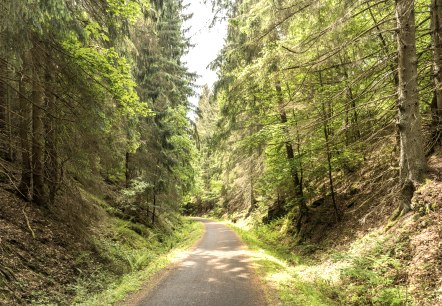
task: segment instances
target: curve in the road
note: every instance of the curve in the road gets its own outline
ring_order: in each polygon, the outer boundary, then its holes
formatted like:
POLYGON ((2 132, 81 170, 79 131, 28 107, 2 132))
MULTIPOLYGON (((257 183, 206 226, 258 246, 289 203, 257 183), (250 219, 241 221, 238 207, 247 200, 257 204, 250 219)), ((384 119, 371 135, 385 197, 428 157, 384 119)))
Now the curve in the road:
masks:
POLYGON ((208 306, 256 306, 267 305, 262 289, 250 265, 251 260, 247 255, 240 239, 230 228, 220 223, 202 219, 197 219, 205 224, 205 234, 196 247, 184 260, 173 268, 137 305, 142 306, 185 306, 189 305, 208 306))

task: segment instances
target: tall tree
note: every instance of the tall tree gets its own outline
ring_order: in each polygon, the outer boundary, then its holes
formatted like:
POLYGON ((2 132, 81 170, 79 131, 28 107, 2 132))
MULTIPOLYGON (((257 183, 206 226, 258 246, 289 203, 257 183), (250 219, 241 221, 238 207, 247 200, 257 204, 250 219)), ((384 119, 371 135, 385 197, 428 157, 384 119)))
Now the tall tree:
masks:
POLYGON ((432 144, 433 148, 442 145, 442 0, 431 0, 431 31, 432 35, 433 67, 432 75, 434 91, 431 107, 433 120, 432 144))
MULTIPOLYGON (((18 188, 21 195, 28 201, 31 197, 32 177, 31 154, 31 146, 30 139, 32 118, 31 103, 29 103, 25 82, 23 78, 27 74, 25 70, 20 76, 18 91, 19 97, 19 104, 20 113, 18 130, 21 156, 21 180, 18 188)), ((28 53, 23 59, 24 65, 24 69, 29 69, 30 62, 28 53)))
POLYGON ((33 200, 39 205, 44 206, 48 204, 47 191, 46 191, 44 170, 45 148, 44 118, 45 102, 45 92, 43 79, 42 60, 42 50, 36 38, 33 48, 31 49, 32 55, 32 63, 33 67, 32 76, 32 163, 33 195, 33 200))
POLYGON ((277 81, 275 85, 276 92, 278 101, 278 109, 280 121, 283 125, 283 132, 287 138, 285 144, 286 154, 288 161, 292 178, 294 195, 298 205, 299 209, 298 217, 296 223, 296 227, 298 232, 300 231, 303 219, 308 212, 308 208, 305 202, 304 194, 303 193, 302 178, 300 178, 295 159, 295 152, 293 148, 292 142, 289 140, 290 136, 288 132, 288 128, 285 126, 288 122, 287 118, 287 114, 285 108, 285 103, 283 98, 282 89, 280 81, 277 81))
POLYGON ((400 166, 401 198, 399 214, 405 213, 411 209, 411 199, 416 188, 423 179, 426 167, 425 155, 424 155, 420 116, 418 95, 417 70, 416 36, 414 0, 396 0, 396 12, 398 32, 397 36, 398 52, 398 73, 399 80, 398 95, 399 99, 398 112, 398 125, 400 136, 400 166))

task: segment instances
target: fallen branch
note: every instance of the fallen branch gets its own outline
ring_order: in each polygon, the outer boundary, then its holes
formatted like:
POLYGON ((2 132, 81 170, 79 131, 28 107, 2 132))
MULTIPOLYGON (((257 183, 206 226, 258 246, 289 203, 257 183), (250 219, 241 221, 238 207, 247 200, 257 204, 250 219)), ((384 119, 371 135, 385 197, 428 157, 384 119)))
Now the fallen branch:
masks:
POLYGON ((23 207, 22 211, 26 221, 27 226, 31 233, 33 238, 35 239, 36 238, 35 233, 31 227, 28 217, 26 214, 25 210, 23 207))

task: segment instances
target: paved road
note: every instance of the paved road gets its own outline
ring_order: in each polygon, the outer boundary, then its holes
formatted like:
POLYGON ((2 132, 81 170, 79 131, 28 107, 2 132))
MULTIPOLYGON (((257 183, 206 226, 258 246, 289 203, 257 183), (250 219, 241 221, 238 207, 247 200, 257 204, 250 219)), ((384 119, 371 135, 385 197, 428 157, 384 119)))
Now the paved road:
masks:
POLYGON ((158 283, 137 305, 142 306, 184 306, 188 305, 209 306, 250 306, 267 305, 253 271, 250 267, 250 260, 242 248, 242 243, 233 231, 223 224, 203 219, 197 219, 204 223, 206 230, 202 239, 194 250, 179 264, 172 269, 163 280, 158 283))

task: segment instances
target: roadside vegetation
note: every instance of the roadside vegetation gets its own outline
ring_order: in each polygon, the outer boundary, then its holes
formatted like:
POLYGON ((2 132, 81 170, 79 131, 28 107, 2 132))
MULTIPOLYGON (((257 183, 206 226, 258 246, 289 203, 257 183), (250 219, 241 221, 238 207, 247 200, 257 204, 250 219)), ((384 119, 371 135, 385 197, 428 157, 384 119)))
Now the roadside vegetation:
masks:
MULTIPOLYGON (((104 234, 100 234, 96 242, 96 246, 99 250, 99 255, 107 261, 106 267, 98 267, 91 272, 90 268, 87 275, 80 276, 76 289, 76 295, 72 303, 82 305, 112 305, 124 299, 131 293, 135 292, 150 281, 155 274, 169 265, 180 255, 193 245, 202 235, 203 227, 201 223, 185 219, 173 228, 169 228, 170 232, 165 232, 164 228, 152 230, 140 225, 134 225, 126 221, 115 219, 111 221, 112 227, 104 234)), ((78 258, 79 262, 91 257, 81 254, 78 258)), ((91 263, 83 263, 89 265, 91 263)))
POLYGON ((82 204, 77 207, 76 214, 81 215, 87 212, 89 217, 94 216, 93 225, 85 229, 83 216, 73 220, 68 226, 60 224, 60 220, 66 220, 65 212, 72 215, 72 211, 47 212, 36 209, 10 193, 0 190, 0 197, 8 202, 0 207, 0 221, 3 229, 0 259, 2 263, 0 277, 0 300, 7 304, 50 305, 54 304, 65 305, 75 304, 82 305, 111 305, 123 299, 149 282, 153 275, 170 264, 201 237, 203 230, 202 224, 178 215, 165 215, 159 218, 155 226, 149 226, 128 220, 110 200, 106 201, 84 190, 80 191, 84 196, 82 204), (81 219, 84 223, 76 223, 81 219))
POLYGON ((170 251, 192 244, 200 232, 200 226, 182 219, 182 214, 197 215, 207 214, 231 220, 252 250, 260 276, 274 289, 276 299, 287 305, 442 305, 442 0, 323 0, 209 0, 216 15, 227 22, 226 42, 211 66, 219 78, 213 86, 203 85, 197 108, 190 102, 195 93, 197 75, 188 70, 183 58, 192 46, 185 23, 190 17, 184 0, 1 0, 0 13, 0 301, 5 304, 103 304, 116 302, 168 263, 170 251))
MULTIPOLYGON (((247 229, 230 224, 248 246, 255 267, 264 284, 269 290, 268 294, 275 304, 292 305, 419 305, 413 297, 408 284, 405 278, 410 269, 410 259, 404 258, 404 253, 408 251, 407 239, 412 233, 413 220, 407 219, 402 225, 406 230, 398 228, 394 230, 388 230, 384 228, 371 232, 353 241, 344 248, 316 245, 316 251, 307 250, 309 246, 290 246, 290 239, 280 233, 282 219, 271 224, 252 227, 247 229)), ((434 297, 438 295, 437 290, 425 292, 425 288, 421 287, 418 293, 434 297)))
POLYGON ((442 305, 441 229, 442 151, 442 51, 441 46, 442 2, 437 0, 357 1, 303 1, 221 0, 211 2, 228 16, 228 33, 224 47, 213 64, 218 70, 219 79, 213 88, 205 87, 199 101, 199 115, 196 122, 200 143, 196 163, 196 185, 192 200, 186 207, 188 212, 212 215, 229 220, 244 230, 245 240, 271 257, 256 255, 261 274, 275 289, 281 302, 287 305, 442 305))
POLYGON ((188 117, 191 107, 189 97, 193 95, 195 75, 187 70, 182 60, 190 45, 182 29, 186 17, 182 1, 170 0, 160 1, 138 0, 119 1, 73 0, 26 1, 6 0, 0 3, 0 300, 0 304, 68 305, 74 303, 93 304, 112 303, 140 285, 143 280, 167 264, 169 252, 178 247, 191 244, 200 227, 181 218, 181 208, 194 184, 192 162, 196 149, 192 122, 188 117))

